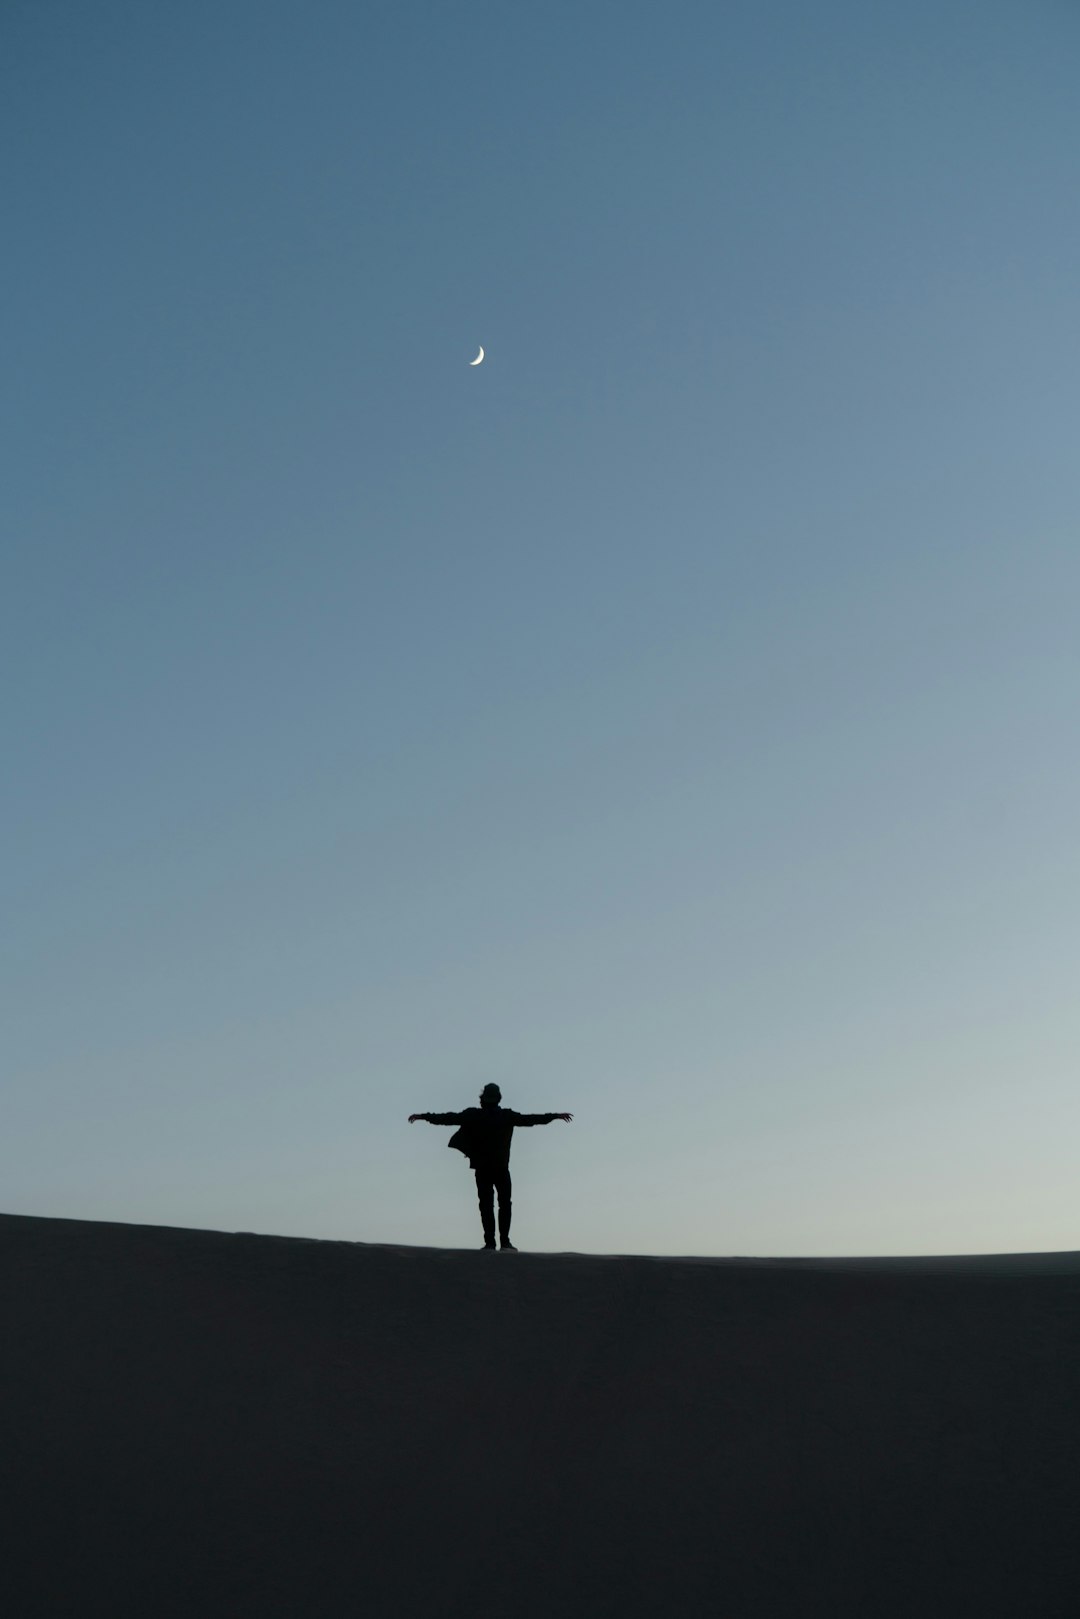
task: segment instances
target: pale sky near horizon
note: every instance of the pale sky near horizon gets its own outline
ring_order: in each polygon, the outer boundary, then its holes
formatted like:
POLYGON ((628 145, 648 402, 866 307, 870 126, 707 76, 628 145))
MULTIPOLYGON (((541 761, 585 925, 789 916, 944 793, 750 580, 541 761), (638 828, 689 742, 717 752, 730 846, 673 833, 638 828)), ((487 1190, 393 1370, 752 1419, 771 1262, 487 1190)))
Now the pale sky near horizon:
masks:
POLYGON ((2 265, 3 1063, 0 1208, 8 1212, 458 1247, 481 1240, 470 1174, 441 1131, 406 1115, 469 1106, 489 1078, 516 1108, 576 1116, 515 1138, 515 1237, 522 1248, 646 1253, 804 1255, 1065 1249, 1079 1247, 1080 467, 1080 11, 1052 0, 702 0, 453 4, 327 0, 9 3, 0 22, 2 265))

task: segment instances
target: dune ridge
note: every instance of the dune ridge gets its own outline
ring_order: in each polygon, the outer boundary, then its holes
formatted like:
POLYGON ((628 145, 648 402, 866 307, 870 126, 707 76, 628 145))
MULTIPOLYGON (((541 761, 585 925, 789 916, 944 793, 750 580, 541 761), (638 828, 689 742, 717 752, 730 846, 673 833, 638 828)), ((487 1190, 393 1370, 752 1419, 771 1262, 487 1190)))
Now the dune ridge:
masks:
POLYGON ((5 1332, 0 1336, 9 1589, 13 1615, 369 1616, 373 1619, 457 1619, 488 1609, 509 1619, 661 1616, 998 1616, 1052 1619, 1075 1614, 1080 1578, 1076 1525, 1080 1490, 1080 1253, 787 1260, 483 1253, 0 1215, 5 1332))

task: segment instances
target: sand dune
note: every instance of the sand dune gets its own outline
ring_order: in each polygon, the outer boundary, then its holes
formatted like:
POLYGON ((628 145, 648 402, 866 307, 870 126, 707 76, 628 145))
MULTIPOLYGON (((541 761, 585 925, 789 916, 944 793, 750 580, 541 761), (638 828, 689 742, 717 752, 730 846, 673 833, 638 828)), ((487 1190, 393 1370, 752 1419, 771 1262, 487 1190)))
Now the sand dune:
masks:
POLYGON ((500 1255, 1 1216, 5 1611, 27 1616, 367 1616, 371 1619, 534 1619, 655 1616, 1041 1619, 1080 1611, 1080 1256, 1074 1254, 874 1260, 723 1260, 541 1254, 500 1255))

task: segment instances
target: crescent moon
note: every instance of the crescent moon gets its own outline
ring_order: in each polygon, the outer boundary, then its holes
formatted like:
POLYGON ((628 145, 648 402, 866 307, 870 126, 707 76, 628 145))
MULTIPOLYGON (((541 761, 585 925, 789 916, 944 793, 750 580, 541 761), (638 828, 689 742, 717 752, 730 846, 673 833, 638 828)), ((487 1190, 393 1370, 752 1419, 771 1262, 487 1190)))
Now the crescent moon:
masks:
POLYGON ((472 366, 480 365, 484 358, 484 350, 482 346, 480 346, 478 356, 472 361, 468 363, 472 366))

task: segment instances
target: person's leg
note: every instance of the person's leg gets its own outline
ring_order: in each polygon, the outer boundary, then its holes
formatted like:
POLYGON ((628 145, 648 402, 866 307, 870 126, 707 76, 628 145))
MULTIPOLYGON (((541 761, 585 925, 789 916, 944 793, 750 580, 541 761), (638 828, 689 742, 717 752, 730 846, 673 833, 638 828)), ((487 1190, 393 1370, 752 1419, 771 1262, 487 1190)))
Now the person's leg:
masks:
POLYGON ((494 1181, 490 1171, 482 1168, 476 1168, 475 1176, 479 1205, 486 1247, 495 1247, 494 1181))
POLYGON ((498 1192, 499 1213, 498 1217, 500 1242, 502 1247, 512 1247, 509 1237, 512 1207, 511 1199, 512 1185, 508 1168, 502 1168, 496 1173, 495 1186, 498 1192))

